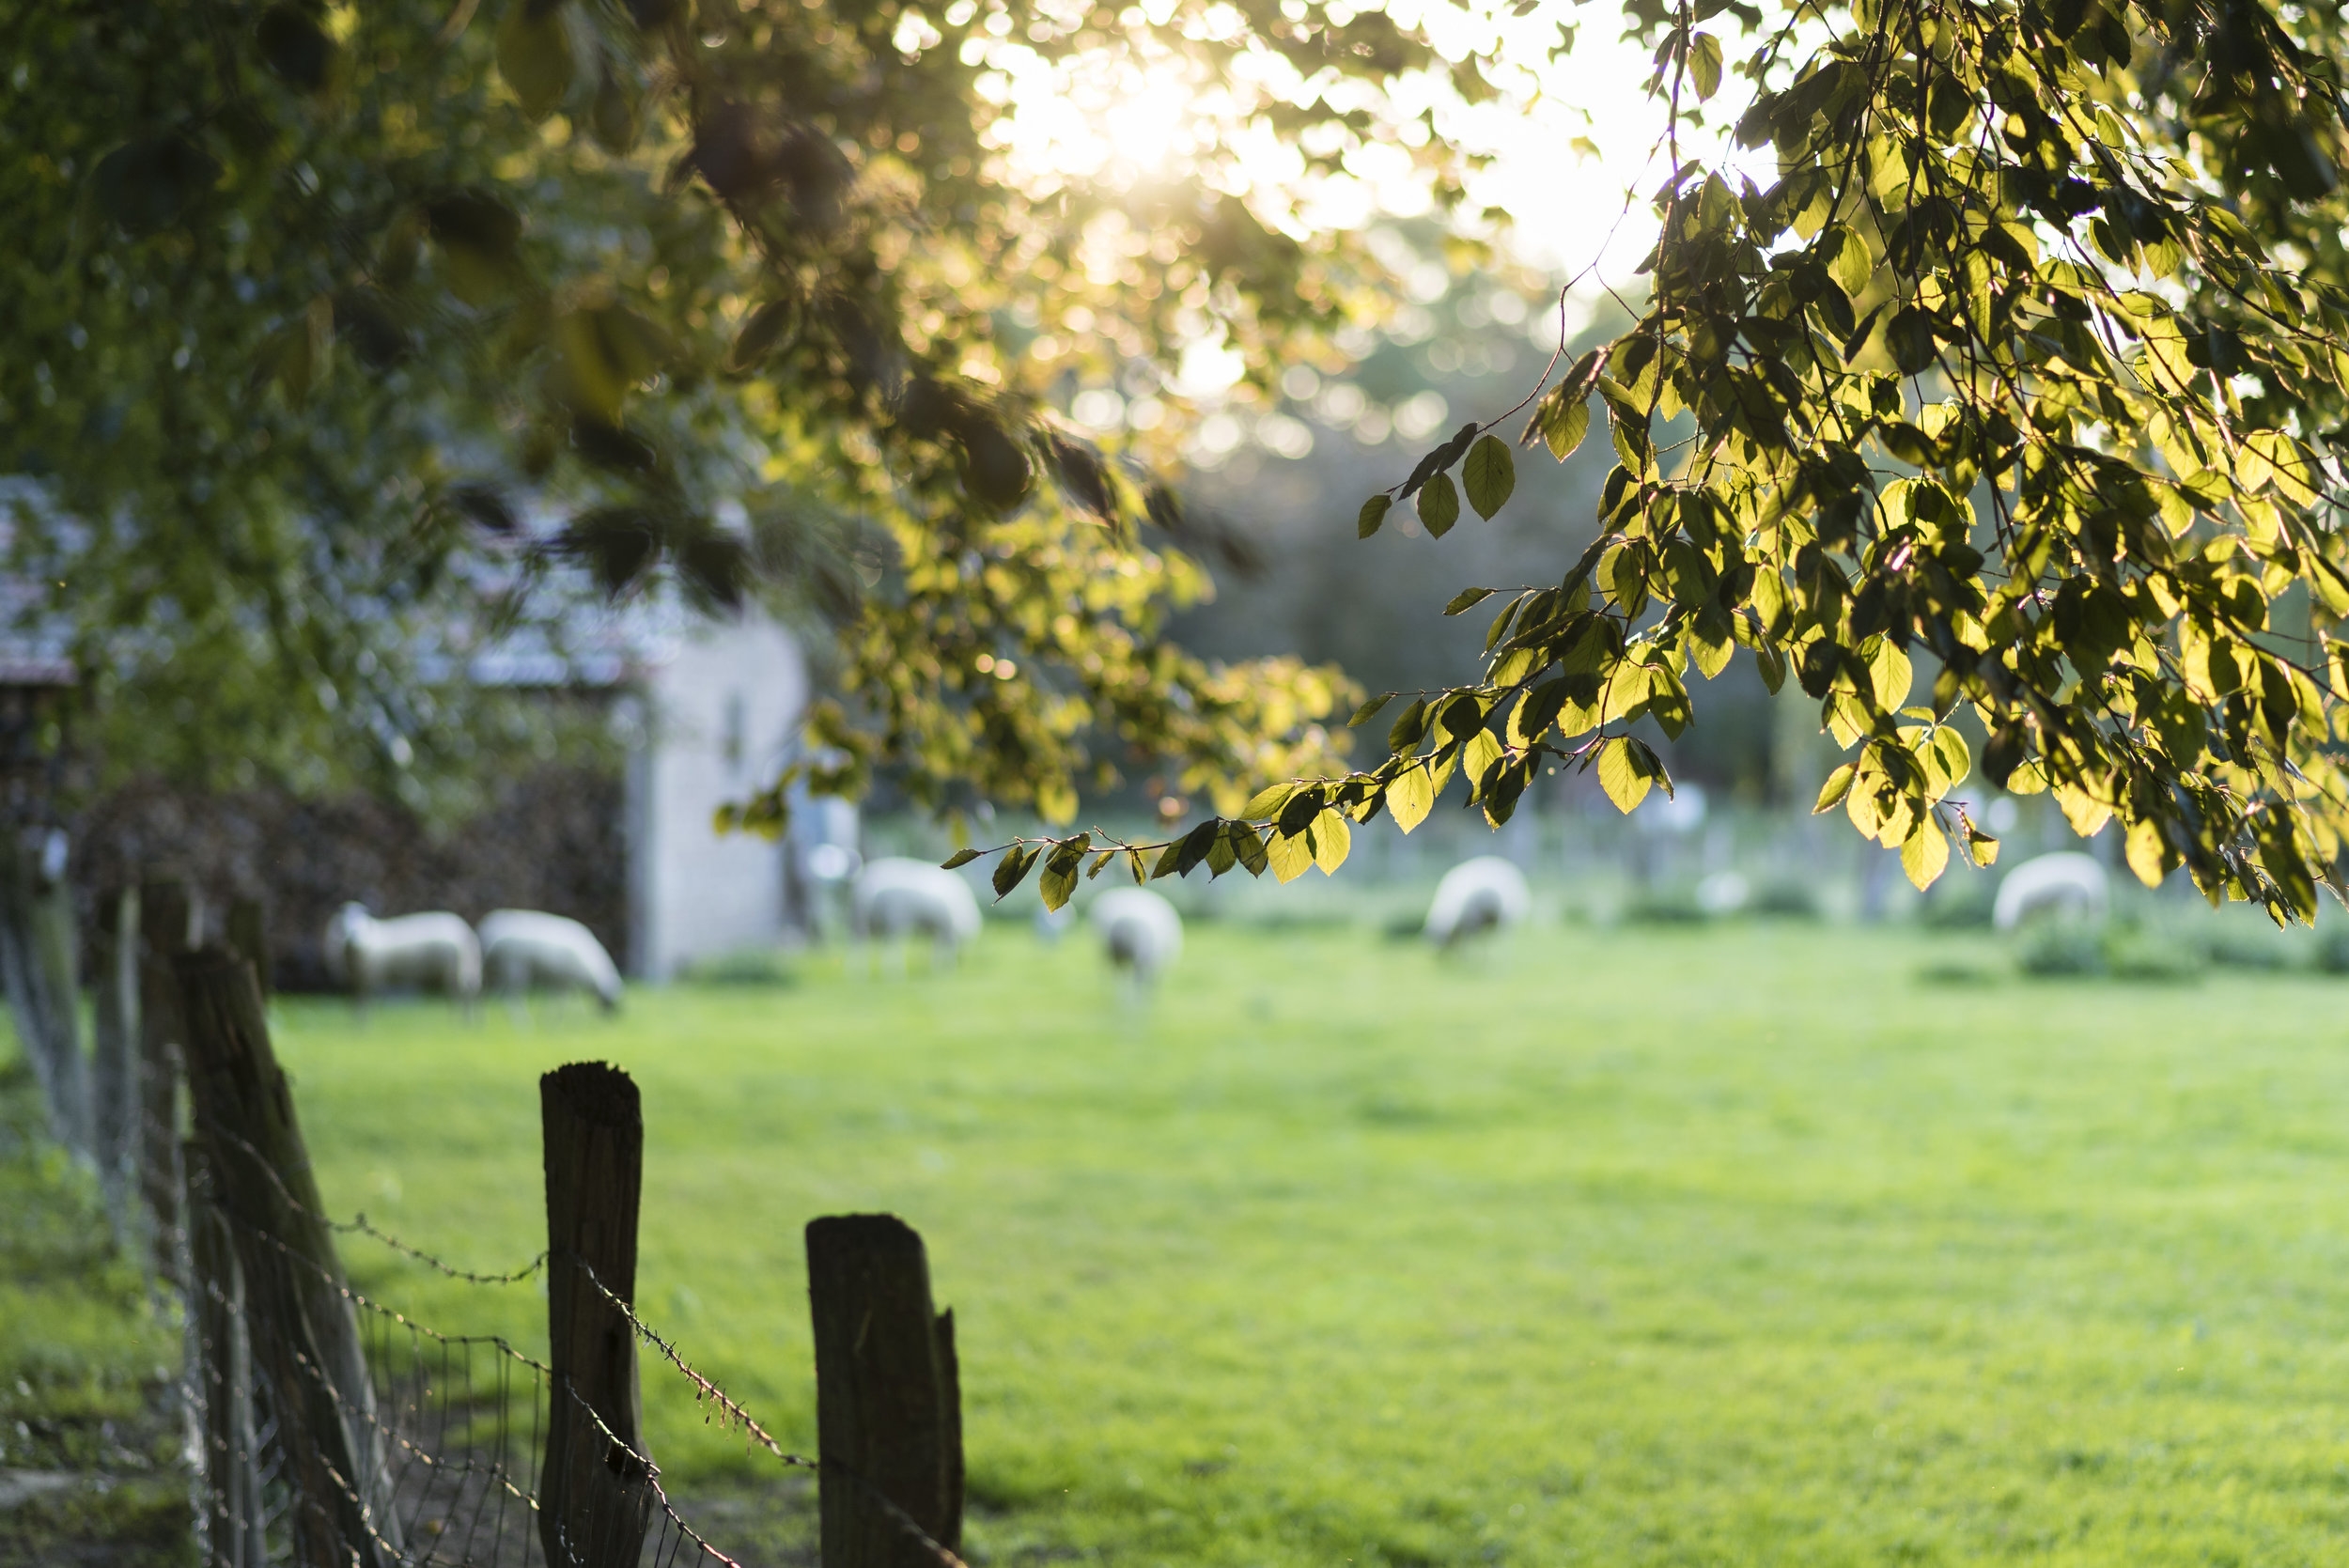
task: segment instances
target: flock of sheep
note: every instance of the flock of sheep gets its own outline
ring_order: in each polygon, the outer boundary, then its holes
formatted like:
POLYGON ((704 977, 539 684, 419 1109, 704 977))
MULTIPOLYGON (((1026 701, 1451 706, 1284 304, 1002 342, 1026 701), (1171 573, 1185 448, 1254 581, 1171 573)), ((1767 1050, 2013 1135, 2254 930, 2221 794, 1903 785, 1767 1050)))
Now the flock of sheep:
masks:
POLYGON ((478 932, 458 914, 435 911, 378 920, 359 903, 349 903, 329 921, 324 939, 325 960, 331 975, 364 1000, 382 991, 410 986, 444 992, 471 1006, 486 978, 512 997, 531 988, 577 989, 592 993, 608 1012, 618 1005, 623 985, 616 966, 588 927, 574 920, 537 911, 495 910, 482 920, 478 932))
MULTIPOLYGON (((378 920, 354 902, 338 910, 326 930, 325 950, 330 970, 363 1000, 389 988, 412 986, 446 992, 470 1005, 487 982, 513 997, 533 988, 586 990, 608 1010, 617 1007, 623 987, 617 967, 591 931, 577 921, 537 911, 495 910, 475 929, 457 914, 435 912, 378 920)), ((859 940, 904 943, 926 938, 940 965, 951 964, 979 934, 983 917, 970 883, 962 877, 923 861, 887 857, 863 865, 850 885, 850 924, 859 940)), ((1532 907, 1523 873, 1503 858, 1485 855, 1457 864, 1439 880, 1421 930, 1428 941, 1446 950, 1477 936, 1524 923, 1532 907)), ((1145 987, 1156 983, 1179 958, 1184 941, 1182 918, 1170 901, 1143 887, 1108 890, 1091 901, 1088 915, 1111 963, 1145 987)), ((2023 862, 2003 879, 1995 900, 1994 924, 2010 931, 2036 914, 2053 911, 2101 917, 2108 902, 2107 873, 2089 855, 2061 851, 2023 862)))
MULTIPOLYGON (((453 912, 425 912, 381 920, 354 902, 336 911, 324 935, 329 972, 364 1001, 386 990, 410 987, 443 992, 471 1005, 487 984, 514 997, 529 989, 583 990, 610 1010, 617 1007, 623 988, 617 967, 593 933, 578 921, 537 911, 498 910, 484 918, 477 930, 453 912)), ((966 878, 923 861, 886 857, 863 865, 850 885, 850 924, 859 940, 891 942, 928 939, 939 964, 951 964, 978 935, 983 922, 977 899, 966 878)), ((1184 922, 1171 902, 1148 889, 1134 887, 1107 890, 1091 901, 1087 914, 1110 962, 1144 988, 1156 983, 1180 957, 1184 922)), ((1423 928, 1428 940, 1444 949, 1481 933, 1522 923, 1531 909, 1524 876, 1505 859, 1480 856, 1451 870, 1437 888, 1423 928)))

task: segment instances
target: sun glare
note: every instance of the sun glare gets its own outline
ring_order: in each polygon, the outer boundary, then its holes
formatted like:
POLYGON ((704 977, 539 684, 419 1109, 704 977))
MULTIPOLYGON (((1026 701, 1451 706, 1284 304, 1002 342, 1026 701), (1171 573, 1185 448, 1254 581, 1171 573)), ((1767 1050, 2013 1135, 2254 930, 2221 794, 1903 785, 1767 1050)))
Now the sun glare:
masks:
POLYGON ((1015 169, 1030 179, 1128 184, 1177 171, 1218 141, 1214 120, 1228 96, 1192 82, 1183 61, 1170 59, 1148 66, 1127 55, 1107 54, 1050 64, 1038 60, 1005 70, 1003 100, 1008 113, 994 133, 1015 169))

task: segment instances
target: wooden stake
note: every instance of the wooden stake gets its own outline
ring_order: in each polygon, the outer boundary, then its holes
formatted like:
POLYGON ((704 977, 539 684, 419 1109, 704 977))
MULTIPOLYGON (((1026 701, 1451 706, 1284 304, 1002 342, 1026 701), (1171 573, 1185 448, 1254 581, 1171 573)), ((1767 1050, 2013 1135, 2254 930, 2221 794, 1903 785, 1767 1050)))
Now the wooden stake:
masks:
POLYGON ((958 1545, 964 1496, 957 1366, 951 1314, 934 1312, 923 1242, 917 1233, 893 1215, 821 1218, 807 1225, 806 1242, 817 1362, 822 1568, 939 1568, 939 1558, 882 1501, 883 1498, 950 1552, 958 1545))
POLYGON ((241 895, 230 902, 225 924, 224 939, 228 948, 253 966, 259 987, 266 1001, 272 988, 272 968, 266 931, 266 908, 257 896, 241 895))
POLYGON ((643 1439, 635 1331, 613 1299, 633 1306, 644 1130, 638 1091, 626 1072, 600 1063, 580 1063, 560 1067, 540 1079, 548 1224, 550 1357, 552 1370, 547 1445, 540 1483, 540 1530, 547 1560, 559 1568, 636 1568, 651 1514, 650 1465, 643 1439))
POLYGON ((402 1559, 380 1428, 353 1304, 341 1270, 285 1075, 273 1059, 257 984, 248 965, 233 955, 209 950, 177 959, 182 1036, 197 1133, 205 1141, 220 1210, 228 1219, 250 1304, 251 1346, 268 1387, 297 1500, 294 1524, 302 1560, 388 1568, 402 1559))
POLYGON ((95 1154, 107 1209, 118 1245, 127 1250, 138 1227, 133 1221, 131 1193, 136 1179, 140 1128, 139 894, 135 887, 115 890, 101 895, 92 961, 95 992, 93 1013, 93 1100, 95 1154))
POLYGON ((178 1090, 183 1075, 179 983, 171 966, 179 956, 193 951, 198 940, 200 914, 192 888, 182 879, 151 878, 142 884, 139 898, 139 1042, 136 1166, 139 1196, 152 1226, 152 1272, 165 1281, 180 1281, 182 1188, 178 1090))

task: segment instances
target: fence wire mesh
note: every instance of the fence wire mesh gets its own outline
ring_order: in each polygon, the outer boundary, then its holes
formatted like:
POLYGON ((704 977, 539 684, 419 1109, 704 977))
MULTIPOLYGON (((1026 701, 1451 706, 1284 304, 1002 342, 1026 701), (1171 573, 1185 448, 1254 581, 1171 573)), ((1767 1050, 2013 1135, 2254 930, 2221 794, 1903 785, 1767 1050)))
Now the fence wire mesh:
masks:
MULTIPOLYGON (((200 1157, 192 1162, 186 1228, 189 1351, 184 1391, 197 1452, 200 1548, 210 1568, 744 1568, 687 1520, 662 1485, 659 1467, 543 1363, 500 1336, 444 1332, 351 1287, 341 1275, 227 1206, 200 1157), (553 1478, 607 1475, 611 1483, 581 1487, 553 1478), (337 1343, 336 1313, 350 1334, 349 1356, 337 1343)), ((590 1274, 590 1280, 670 1372, 782 1466, 833 1474, 869 1493, 942 1568, 962 1568, 958 1559, 854 1473, 786 1452, 749 1412, 590 1274)), ((293 1211, 343 1234, 363 1234, 450 1279, 492 1290, 534 1279, 548 1258, 499 1275, 460 1269, 367 1223, 312 1213, 276 1184, 293 1211)), ((267 1161, 228 1135, 212 1141, 213 1157, 267 1161)))

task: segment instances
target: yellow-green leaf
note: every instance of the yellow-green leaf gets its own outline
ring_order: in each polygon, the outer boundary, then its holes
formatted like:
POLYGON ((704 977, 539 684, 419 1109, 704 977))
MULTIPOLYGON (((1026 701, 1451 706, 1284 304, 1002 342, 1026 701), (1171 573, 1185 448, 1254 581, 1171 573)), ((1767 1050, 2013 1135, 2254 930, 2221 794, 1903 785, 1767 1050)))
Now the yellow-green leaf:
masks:
POLYGON ((1867 287, 1874 274, 1874 257, 1865 239, 1849 225, 1838 225, 1828 230, 1820 242, 1820 252, 1832 280, 1849 296, 1856 300, 1867 287))
POLYGON ((1720 40, 1715 35, 1699 33, 1690 40, 1688 58, 1688 70, 1700 101, 1709 100, 1719 89, 1722 73, 1723 57, 1720 40))
POLYGON ((1435 797, 1433 782, 1424 766, 1415 766, 1406 770, 1388 785, 1384 798, 1386 809, 1400 830, 1408 834, 1426 817, 1432 808, 1435 797))
POLYGON ((525 115, 534 121, 546 118, 559 106, 572 81, 575 66, 562 5, 537 0, 509 0, 496 40, 499 71, 516 96, 525 115))
POLYGON ((1334 809, 1324 810, 1316 818, 1310 829, 1313 846, 1313 862, 1327 875, 1333 875, 1346 859, 1350 847, 1350 829, 1344 814, 1334 809))
POLYGON ((1268 865, 1279 882, 1287 884, 1315 863, 1310 828, 1294 835, 1273 834, 1266 846, 1268 865))
POLYGON ((1377 532, 1393 503, 1391 496, 1382 493, 1373 495, 1362 504, 1358 515, 1358 538, 1368 538, 1377 532))
POLYGON ((1489 520, 1509 498, 1515 485, 1514 461, 1506 443, 1489 433, 1477 441, 1469 452, 1462 466, 1462 479, 1469 501, 1482 518, 1489 520))
POLYGON ((1587 395, 1562 402, 1545 422, 1543 431, 1544 440, 1557 459, 1562 462, 1581 445, 1590 427, 1589 400, 1587 395))
POLYGON ((1851 787, 1856 772, 1855 764, 1844 764, 1838 767, 1829 774, 1815 801, 1812 815, 1824 814, 1841 802, 1851 787))
POLYGON ((1921 891, 1929 888, 1946 868, 1950 856, 1949 845, 1945 835, 1929 816, 1919 823, 1915 831, 1901 846, 1902 867, 1914 885, 1921 891))
POLYGON ((1618 809, 1628 815, 1649 793, 1660 770, 1651 751, 1641 742, 1626 737, 1615 737, 1603 743, 1596 765, 1602 788, 1618 809))
POLYGON ((1888 712, 1897 710, 1906 700, 1913 680, 1912 661, 1888 638, 1879 638, 1869 660, 1869 667, 1875 697, 1879 707, 1888 712))

